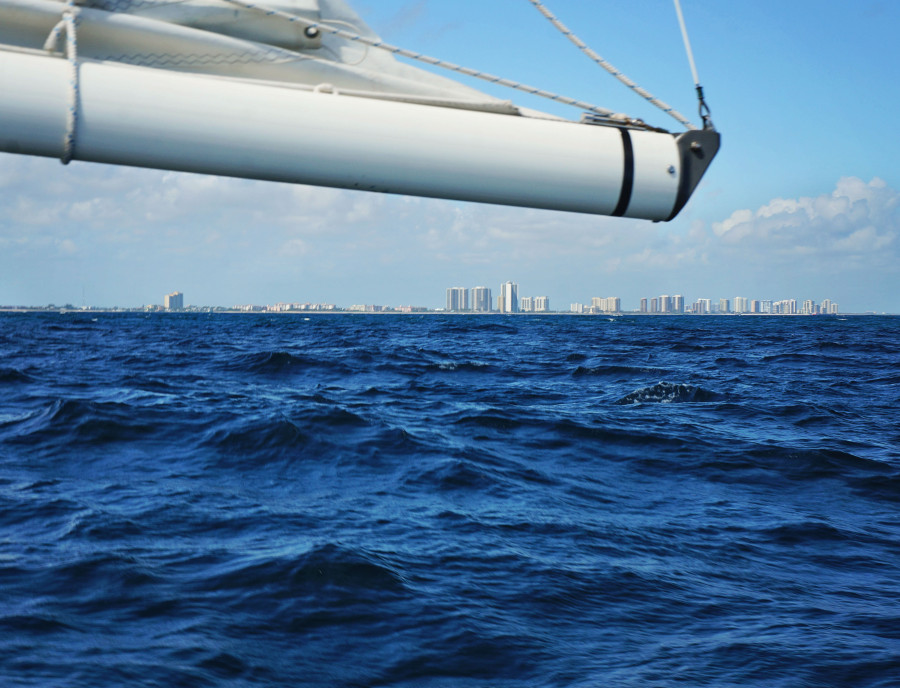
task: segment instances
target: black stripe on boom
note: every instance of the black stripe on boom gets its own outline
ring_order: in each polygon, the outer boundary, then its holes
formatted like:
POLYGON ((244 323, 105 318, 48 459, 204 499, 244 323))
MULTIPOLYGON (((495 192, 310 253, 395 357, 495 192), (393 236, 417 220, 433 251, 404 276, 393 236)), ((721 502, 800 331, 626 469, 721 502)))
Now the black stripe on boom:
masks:
POLYGON ((630 203, 633 188, 634 176, 634 155, 632 143, 629 131, 624 128, 620 129, 622 138, 624 158, 622 186, 617 206, 611 215, 618 217, 623 216, 627 210, 630 203))

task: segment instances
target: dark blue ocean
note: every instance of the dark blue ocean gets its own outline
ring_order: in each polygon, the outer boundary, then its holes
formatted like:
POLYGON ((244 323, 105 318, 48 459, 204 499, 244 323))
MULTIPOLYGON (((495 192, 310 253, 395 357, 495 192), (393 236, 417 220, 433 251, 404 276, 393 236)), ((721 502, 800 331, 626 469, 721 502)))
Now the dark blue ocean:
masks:
POLYGON ((453 687, 634 686, 900 686, 900 317, 581 317, 0 313, 0 686, 191 686, 453 687))

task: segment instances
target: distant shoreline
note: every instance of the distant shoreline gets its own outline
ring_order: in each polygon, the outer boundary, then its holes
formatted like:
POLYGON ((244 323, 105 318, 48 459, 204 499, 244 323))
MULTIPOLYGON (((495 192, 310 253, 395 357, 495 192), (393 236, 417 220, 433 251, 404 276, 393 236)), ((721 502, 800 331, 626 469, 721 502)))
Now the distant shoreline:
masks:
POLYGON ((473 316, 477 317, 492 316, 527 317, 578 317, 599 318, 638 317, 689 318, 693 317, 710 318, 757 317, 791 317, 835 319, 845 317, 888 317, 900 315, 896 313, 874 312, 823 314, 733 313, 650 313, 635 311, 624 311, 612 313, 577 313, 565 311, 502 313, 498 311, 485 312, 428 310, 405 312, 396 310, 384 311, 352 311, 344 309, 325 310, 289 310, 285 311, 269 310, 248 310, 213 307, 199 307, 176 310, 114 307, 61 308, 2 306, 0 313, 45 313, 68 314, 152 314, 169 315, 202 314, 302 316, 320 316, 335 315, 358 316, 473 316))

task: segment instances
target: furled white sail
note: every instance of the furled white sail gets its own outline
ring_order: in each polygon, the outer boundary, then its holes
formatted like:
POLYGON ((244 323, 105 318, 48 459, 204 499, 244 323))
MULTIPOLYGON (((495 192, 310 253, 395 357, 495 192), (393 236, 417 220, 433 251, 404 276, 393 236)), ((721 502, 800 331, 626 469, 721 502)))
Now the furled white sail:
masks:
POLYGON ((522 109, 457 82, 401 62, 373 45, 379 38, 342 0, 274 0, 262 10, 234 0, 68 0, 0 0, 0 151, 348 188, 664 220, 673 217, 683 206, 718 147, 718 133, 700 130, 676 135, 629 126, 627 122, 576 123, 522 109))

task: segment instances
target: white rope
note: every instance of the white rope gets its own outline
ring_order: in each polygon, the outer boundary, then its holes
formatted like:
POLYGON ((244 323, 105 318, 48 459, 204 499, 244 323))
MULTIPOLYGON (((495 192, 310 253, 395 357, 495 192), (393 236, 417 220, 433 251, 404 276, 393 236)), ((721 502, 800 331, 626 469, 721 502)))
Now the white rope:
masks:
POLYGON ((51 31, 42 48, 48 52, 52 52, 59 49, 59 43, 62 32, 65 26, 65 20, 61 19, 54 27, 51 31))
POLYGON ((80 96, 79 73, 77 58, 77 45, 76 26, 78 19, 78 9, 75 5, 74 0, 68 0, 63 16, 66 34, 66 55, 69 66, 70 76, 69 101, 68 105, 63 150, 61 160, 62 164, 67 165, 74 158, 78 123, 80 96))
POLYGON ((679 0, 674 0, 676 10, 690 66, 695 86, 699 87, 700 86, 698 73, 696 67, 694 58, 687 30, 679 0))
MULTIPOLYGON (((615 112, 591 104, 486 73, 461 66, 419 53, 408 51, 384 42, 330 26, 320 22, 311 22, 301 17, 253 3, 246 0, 224 0, 226 2, 252 10, 261 12, 268 16, 276 16, 291 22, 302 22, 306 27, 306 31, 319 30, 353 42, 357 42, 398 55, 506 87, 599 114, 605 117, 612 117, 615 112)), ((638 121, 628 120, 634 124, 638 121)))
POLYGON ((710 109, 706 103, 703 88, 700 83, 698 74, 689 38, 681 7, 680 0, 674 0, 676 10, 694 82, 699 102, 698 110, 705 129, 715 130, 711 118, 710 109))
POLYGON ((660 100, 639 86, 590 48, 546 8, 540 0, 527 0, 567 38, 586 55, 622 83, 652 104, 668 114, 690 130, 698 129, 686 117, 666 103, 660 100))

